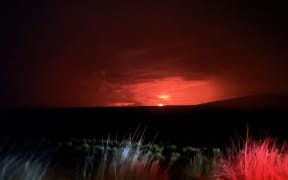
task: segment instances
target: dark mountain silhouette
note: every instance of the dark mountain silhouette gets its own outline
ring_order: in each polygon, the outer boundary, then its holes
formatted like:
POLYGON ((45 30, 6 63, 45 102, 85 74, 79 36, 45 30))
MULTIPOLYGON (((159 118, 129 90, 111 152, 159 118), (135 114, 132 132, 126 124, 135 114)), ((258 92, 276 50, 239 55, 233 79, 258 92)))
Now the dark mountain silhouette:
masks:
POLYGON ((288 94, 263 94, 261 95, 254 95, 229 99, 218 101, 207 103, 202 104, 194 107, 197 109, 212 109, 239 110, 288 110, 288 94))

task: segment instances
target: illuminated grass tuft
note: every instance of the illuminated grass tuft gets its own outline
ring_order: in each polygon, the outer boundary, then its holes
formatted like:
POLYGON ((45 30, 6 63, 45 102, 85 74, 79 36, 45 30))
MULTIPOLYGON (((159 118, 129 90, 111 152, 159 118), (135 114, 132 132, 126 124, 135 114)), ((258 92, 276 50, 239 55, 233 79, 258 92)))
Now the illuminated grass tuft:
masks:
POLYGON ((223 157, 215 164, 214 173, 214 179, 219 180, 288 180, 288 154, 287 149, 283 146, 277 146, 276 142, 268 138, 260 142, 247 138, 243 148, 239 148, 233 147, 231 152, 225 157, 223 157))
POLYGON ((90 153, 86 158, 85 162, 80 174, 80 179, 87 180, 135 180, 168 180, 169 176, 168 169, 161 168, 160 161, 156 159, 152 152, 150 150, 153 144, 143 145, 143 134, 137 142, 133 141, 134 136, 128 140, 121 143, 116 147, 111 148, 109 145, 109 139, 104 145, 103 143, 101 151, 100 159, 94 156, 95 152, 90 153))

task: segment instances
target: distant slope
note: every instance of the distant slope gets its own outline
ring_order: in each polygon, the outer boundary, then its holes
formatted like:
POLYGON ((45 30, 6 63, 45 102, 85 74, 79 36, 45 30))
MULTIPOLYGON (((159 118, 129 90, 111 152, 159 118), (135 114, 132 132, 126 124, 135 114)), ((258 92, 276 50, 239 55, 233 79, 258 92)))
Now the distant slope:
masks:
POLYGON ((196 108, 203 109, 209 108, 210 109, 218 109, 239 110, 288 110, 288 94, 266 94, 264 95, 258 95, 248 96, 230 99, 225 100, 206 103, 196 106, 196 108))

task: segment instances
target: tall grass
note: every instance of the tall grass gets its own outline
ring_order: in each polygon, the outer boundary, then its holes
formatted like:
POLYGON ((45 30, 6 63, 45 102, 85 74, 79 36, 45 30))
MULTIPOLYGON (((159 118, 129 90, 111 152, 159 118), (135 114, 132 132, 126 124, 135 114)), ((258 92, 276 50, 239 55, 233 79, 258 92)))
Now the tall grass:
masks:
POLYGON ((84 180, 148 180, 168 180, 169 176, 168 169, 162 169, 159 160, 155 159, 149 148, 151 146, 142 146, 142 138, 139 141, 135 143, 131 140, 123 141, 119 147, 113 149, 109 147, 108 142, 103 147, 101 155, 99 160, 94 154, 95 152, 87 156, 83 167, 80 174, 79 179, 84 180))
MULTIPOLYGON (((182 151, 182 155, 174 153, 175 147, 171 153, 175 155, 168 159, 169 163, 163 163, 159 158, 159 152, 163 149, 151 144, 143 145, 142 138, 136 142, 130 139, 116 145, 111 145, 108 141, 100 146, 85 143, 83 145, 83 150, 87 152, 85 157, 79 166, 79 171, 72 174, 66 180, 74 179, 77 180, 167 180, 171 179, 184 180, 200 179, 225 180, 288 180, 288 151, 285 145, 279 146, 274 139, 267 138, 261 141, 256 141, 251 138, 247 138, 243 144, 238 146, 232 145, 231 150, 224 154, 219 155, 220 151, 215 151, 212 156, 208 156, 199 149, 195 149, 191 147, 182 151), (186 160, 185 152, 192 155, 188 164, 186 160), (179 165, 182 169, 175 174, 174 172, 179 165)), ((58 176, 62 171, 57 174, 49 174, 52 172, 47 163, 34 154, 28 155, 17 153, 8 153, 0 156, 0 180, 61 180, 58 176)))
POLYGON ((4 155, 0 160, 0 180, 44 180, 47 172, 48 164, 46 163, 42 163, 40 159, 36 157, 32 156, 14 155, 4 155))
POLYGON ((275 140, 268 138, 262 141, 256 141, 247 137, 243 147, 241 148, 234 146, 232 147, 232 151, 227 154, 225 158, 223 155, 215 165, 214 169, 213 178, 217 180, 288 180, 288 153, 286 148, 284 145, 280 146, 277 145, 275 140))
POLYGON ((189 162, 184 164, 183 170, 180 175, 181 176, 181 180, 193 180, 208 179, 208 177, 210 177, 213 171, 213 167, 216 159, 218 155, 215 153, 213 157, 209 157, 204 154, 200 151, 198 151, 190 160, 189 162))
POLYGON ((105 153, 99 167, 97 171, 96 180, 102 180, 107 179, 111 180, 115 179, 122 180, 130 180, 134 179, 141 180, 168 180, 168 173, 164 172, 161 172, 159 162, 158 160, 153 159, 152 155, 148 152, 143 152, 138 146, 134 147, 130 144, 128 144, 119 151, 121 152, 117 152, 111 156, 113 156, 111 161, 107 160, 107 153, 105 153))

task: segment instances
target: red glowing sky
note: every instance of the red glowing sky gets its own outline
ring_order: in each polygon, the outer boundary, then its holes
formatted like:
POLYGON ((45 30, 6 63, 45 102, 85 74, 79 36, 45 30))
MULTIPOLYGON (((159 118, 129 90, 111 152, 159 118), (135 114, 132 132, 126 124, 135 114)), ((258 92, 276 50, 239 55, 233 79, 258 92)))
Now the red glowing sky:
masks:
POLYGON ((287 28, 284 18, 286 11, 280 7, 262 4, 255 6, 251 3, 226 3, 218 1, 213 3, 171 2, 162 3, 148 2, 120 3, 70 4, 51 1, 51 4, 38 4, 39 8, 33 8, 27 5, 7 13, 7 32, 4 41, 6 49, 5 60, 0 63, 1 77, 0 99, 1 105, 40 106, 89 106, 154 105, 160 104, 167 105, 191 105, 245 95, 275 92, 288 92, 288 86, 286 82, 287 72, 287 28), (14 28, 18 31, 10 31, 9 29, 14 28))
POLYGON ((184 105, 199 104, 210 101, 217 100, 219 93, 217 90, 217 86, 212 82, 208 80, 185 80, 181 77, 167 77, 167 78, 151 80, 152 81, 132 84, 130 85, 126 85, 122 87, 126 92, 130 92, 133 97, 133 101, 121 102, 114 102, 116 103, 111 105, 115 105, 148 105, 152 106, 160 104, 165 105, 184 105))

